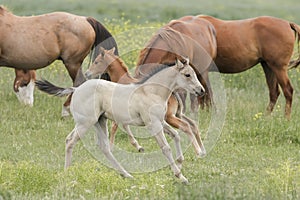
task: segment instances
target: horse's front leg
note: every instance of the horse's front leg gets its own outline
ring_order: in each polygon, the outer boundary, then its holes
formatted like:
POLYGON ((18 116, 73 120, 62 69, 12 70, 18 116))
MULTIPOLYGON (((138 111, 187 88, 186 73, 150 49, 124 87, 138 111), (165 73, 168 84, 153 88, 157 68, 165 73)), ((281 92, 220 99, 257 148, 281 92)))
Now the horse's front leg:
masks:
POLYGON ((175 143, 176 153, 176 159, 178 164, 177 165, 180 169, 182 168, 182 164, 184 160, 184 158, 180 142, 180 137, 177 131, 170 126, 170 125, 165 122, 163 123, 164 131, 164 132, 171 136, 173 139, 175 143))
POLYGON ((127 125, 123 125, 123 127, 127 133, 130 140, 130 143, 140 152, 144 152, 144 148, 141 146, 140 146, 138 142, 135 138, 132 132, 131 131, 130 127, 127 125))
POLYGON ((170 164, 170 166, 176 177, 180 179, 182 182, 183 183, 188 183, 188 180, 182 175, 181 171, 175 163, 174 158, 173 158, 170 146, 167 141, 163 132, 163 127, 160 121, 155 121, 157 122, 152 121, 150 126, 148 126, 150 133, 153 134, 158 144, 162 151, 162 152, 166 157, 170 164))

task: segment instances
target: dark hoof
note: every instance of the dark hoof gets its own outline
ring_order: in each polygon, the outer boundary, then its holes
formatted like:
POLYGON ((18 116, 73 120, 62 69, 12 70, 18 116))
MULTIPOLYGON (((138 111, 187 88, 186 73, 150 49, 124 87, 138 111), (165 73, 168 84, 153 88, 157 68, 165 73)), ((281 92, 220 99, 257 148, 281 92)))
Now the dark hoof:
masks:
POLYGON ((140 148, 138 151, 142 153, 143 151, 144 153, 144 148, 140 148))

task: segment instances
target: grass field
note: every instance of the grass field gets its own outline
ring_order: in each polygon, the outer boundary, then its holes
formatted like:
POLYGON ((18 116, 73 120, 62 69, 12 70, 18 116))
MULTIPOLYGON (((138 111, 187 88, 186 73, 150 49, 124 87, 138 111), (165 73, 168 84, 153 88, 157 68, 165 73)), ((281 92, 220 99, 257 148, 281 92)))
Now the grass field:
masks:
MULTIPOLYGON (((183 173, 190 181, 190 185, 182 185, 173 175, 169 167, 162 167, 143 174, 143 169, 135 169, 134 180, 125 179, 101 162, 98 153, 90 146, 94 146, 92 133, 75 147, 73 155, 73 163, 69 170, 63 171, 65 138, 74 127, 73 119, 60 119, 61 107, 65 99, 52 97, 36 90, 34 107, 30 108, 20 105, 12 89, 14 70, 1 67, 0 82, 0 199, 147 199, 300 199, 300 117, 299 113, 300 107, 299 95, 300 81, 300 69, 289 70, 289 75, 295 90, 292 113, 292 118, 289 122, 283 117, 285 101, 281 94, 272 116, 265 116, 264 112, 268 101, 268 92, 263 72, 260 65, 241 74, 229 75, 211 74, 216 99, 221 99, 219 104, 226 115, 215 117, 207 111, 199 111, 198 124, 210 153, 204 158, 196 158, 192 148, 186 149, 183 173), (209 135, 206 133, 210 130, 219 133, 208 142, 209 135), (225 117, 224 124, 219 123, 225 117)), ((82 1, 72 0, 63 1, 4 0, 0 2, 17 14, 24 15, 32 15, 59 10, 85 15, 93 16, 106 25, 116 38, 123 58, 129 66, 133 66, 139 50, 148 39, 150 33, 167 21, 188 14, 208 14, 228 19, 236 19, 264 15, 271 15, 294 21, 300 25, 300 5, 297 0, 239 1, 230 0, 223 4, 221 0, 205 1, 193 0, 188 3, 173 1, 137 1, 129 0, 119 1, 115 0, 95 3, 91 0, 82 1)), ((57 61, 49 67, 38 71, 38 77, 43 77, 60 86, 70 86, 71 82, 61 62, 57 61)), ((132 154, 136 152, 128 141, 126 134, 119 130, 115 145, 132 154)), ((137 138, 144 147, 146 152, 160 151, 154 141, 148 138, 137 138)), ((127 160, 122 159, 122 163, 131 163, 127 160)))

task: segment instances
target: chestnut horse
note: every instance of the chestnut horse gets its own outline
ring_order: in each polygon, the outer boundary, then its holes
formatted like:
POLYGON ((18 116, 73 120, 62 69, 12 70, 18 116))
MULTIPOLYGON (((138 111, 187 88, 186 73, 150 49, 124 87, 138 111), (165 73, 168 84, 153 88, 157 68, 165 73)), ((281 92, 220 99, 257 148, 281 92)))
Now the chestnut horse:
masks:
MULTIPOLYGON (((94 58, 98 55, 98 51, 95 47, 99 44, 105 48, 110 49, 117 46, 115 40, 105 27, 101 23, 90 17, 79 16, 63 12, 57 12, 36 16, 22 17, 14 15, 2 6, 0 6, 0 66, 4 66, 24 70, 36 70, 47 66, 57 59, 63 62, 73 82, 73 86, 77 86, 85 81, 81 67, 82 62, 92 49, 94 49, 94 58)), ((64 109, 68 107, 67 103, 70 97, 65 104, 64 109)))
MULTIPOLYGON (((142 76, 152 70, 153 65, 150 63, 165 63, 174 62, 177 57, 189 57, 191 65, 193 66, 198 78, 206 90, 205 99, 206 104, 210 104, 211 101, 210 96, 212 94, 208 78, 208 73, 209 69, 213 63, 213 59, 216 57, 217 51, 216 35, 214 27, 206 20, 192 16, 186 16, 177 20, 173 20, 164 26, 153 36, 145 47, 140 53, 137 63, 136 73, 137 77, 142 76)), ((199 103, 199 99, 191 98, 195 102, 190 105, 194 105, 191 109, 193 111, 197 111, 199 103)))
MULTIPOLYGON (((125 84, 135 83, 139 81, 139 79, 134 78, 129 74, 128 68, 122 60, 117 56, 113 53, 114 49, 109 50, 101 49, 102 53, 100 53, 93 63, 86 72, 86 77, 91 78, 102 74, 107 72, 110 77, 111 81, 114 82, 125 84)), ((173 93, 168 100, 167 111, 165 115, 166 122, 175 128, 179 129, 185 132, 189 137, 196 153, 199 156, 203 156, 207 153, 202 142, 198 128, 195 122, 191 119, 186 116, 182 113, 182 107, 180 97, 178 97, 173 93)), ((143 149, 134 137, 130 130, 125 128, 130 139, 131 144, 136 147, 138 151, 143 151, 143 149)), ((111 131, 110 140, 111 145, 113 145, 116 132, 118 125, 114 123, 111 131)), ((174 140, 179 140, 178 136, 174 136, 174 140)))
POLYGON ((284 94, 286 100, 285 113, 286 118, 290 118, 291 112, 293 89, 288 76, 287 72, 289 68, 298 66, 300 63, 300 57, 296 60, 290 62, 293 52, 296 38, 298 35, 298 44, 299 46, 300 28, 297 24, 277 18, 266 16, 242 20, 226 21, 209 16, 199 15, 198 19, 204 19, 212 23, 216 31, 217 37, 217 54, 215 61, 219 72, 224 73, 239 73, 251 68, 259 63, 262 65, 269 90, 270 101, 266 112, 271 113, 280 93, 278 84, 280 85, 284 94))

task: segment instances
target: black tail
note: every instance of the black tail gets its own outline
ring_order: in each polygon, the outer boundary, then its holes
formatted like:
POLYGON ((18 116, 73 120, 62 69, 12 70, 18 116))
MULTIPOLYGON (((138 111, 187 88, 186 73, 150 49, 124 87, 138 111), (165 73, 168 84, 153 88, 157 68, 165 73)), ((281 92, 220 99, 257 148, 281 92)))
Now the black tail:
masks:
POLYGON ((60 97, 67 96, 74 92, 75 90, 75 88, 74 87, 68 88, 62 88, 54 85, 48 81, 43 79, 44 80, 36 80, 35 83, 38 89, 48 94, 60 97))
POLYGON ((109 31, 99 22, 95 19, 91 17, 88 17, 87 20, 90 23, 94 30, 96 34, 96 36, 93 48, 94 50, 94 52, 92 56, 92 61, 94 61, 96 57, 100 54, 100 47, 102 47, 105 49, 109 50, 115 47, 115 54, 119 56, 117 44, 115 40, 109 31))

